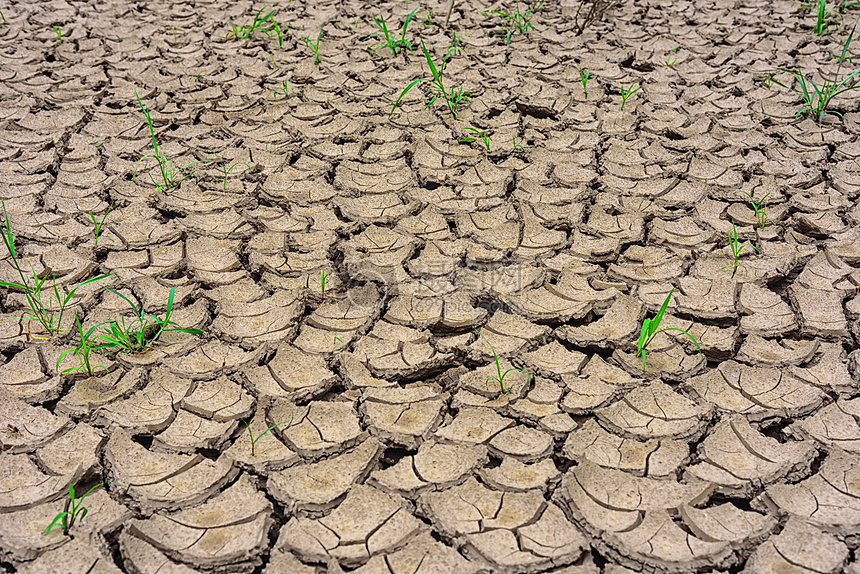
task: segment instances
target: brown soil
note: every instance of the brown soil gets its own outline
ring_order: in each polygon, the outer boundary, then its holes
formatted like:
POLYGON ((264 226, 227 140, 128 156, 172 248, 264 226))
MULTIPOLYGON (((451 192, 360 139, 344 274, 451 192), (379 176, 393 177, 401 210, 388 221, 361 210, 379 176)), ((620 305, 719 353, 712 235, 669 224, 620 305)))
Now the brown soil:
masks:
MULTIPOLYGON (((0 301, 0 572, 362 574, 717 572, 759 574, 860 572, 860 295, 860 101, 852 91, 837 97, 821 125, 798 113, 799 99, 755 74, 784 66, 831 76, 858 9, 820 38, 797 2, 631 2, 577 37, 574 0, 551 0, 532 18, 534 29, 505 43, 497 16, 482 17, 479 10, 516 6, 457 0, 448 28, 443 25, 448 2, 282 2, 275 16, 285 30, 283 47, 260 31, 241 41, 224 35, 262 7, 246 3, 38 1, 3 8, 6 23, 0 26, 0 188, 24 271, 55 276, 64 289, 104 272, 114 274, 102 282, 162 317, 174 286, 175 322, 205 334, 169 333, 149 352, 91 356, 97 376, 58 373, 57 358, 76 344, 75 312, 86 328, 130 312, 125 300, 93 284, 80 289, 54 337, 23 317, 24 295, 4 289, 0 301), (417 38, 440 58, 456 32, 461 44, 444 71, 448 89, 462 85, 473 95, 456 118, 419 85, 388 115, 404 86, 427 73, 417 38), (157 190, 150 135, 134 91, 150 109, 161 149, 175 167, 203 160, 175 189, 157 190), (417 7, 407 35, 415 51, 394 57, 385 47, 370 52, 371 16, 385 15, 393 31, 417 7), (662 326, 689 331, 703 351, 677 330, 656 336, 643 365, 635 350, 642 319, 651 318, 674 287, 662 326), (88 512, 69 532, 41 533, 66 502, 70 482, 82 496, 88 512), (746 248, 734 273, 727 236, 733 224, 746 248), (768 203, 764 228, 739 188, 768 203), (319 67, 301 38, 322 31, 319 67), (90 213, 98 220, 112 206, 96 243, 90 213), (621 109, 621 87, 640 86, 621 109), (459 143, 485 129, 490 142, 459 143), (580 82, 580 67, 590 69, 587 96, 580 82)), ((8 257, 0 261, 0 281, 19 281, 8 257)), ((76 365, 68 354, 58 370, 76 365)))

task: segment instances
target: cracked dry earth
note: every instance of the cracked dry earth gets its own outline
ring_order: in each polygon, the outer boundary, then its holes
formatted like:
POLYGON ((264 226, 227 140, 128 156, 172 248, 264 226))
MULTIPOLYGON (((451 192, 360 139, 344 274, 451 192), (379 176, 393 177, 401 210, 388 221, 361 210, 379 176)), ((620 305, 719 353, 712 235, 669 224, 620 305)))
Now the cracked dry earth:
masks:
MULTIPOLYGON (((723 572, 759 574, 860 572, 860 373, 856 348, 860 330, 860 112, 850 93, 833 101, 845 120, 793 120, 799 104, 789 92, 754 81, 756 73, 779 66, 832 71, 847 30, 817 39, 794 2, 628 2, 607 20, 575 36, 572 0, 551 0, 534 18, 536 29, 505 46, 496 21, 476 14, 490 4, 458 1, 450 23, 464 47, 444 70, 449 86, 464 85, 474 96, 457 119, 414 89, 389 119, 388 112, 405 84, 422 74, 421 54, 393 57, 362 42, 380 9, 397 26, 408 12, 401 2, 282 2, 276 15, 288 28, 283 48, 260 32, 241 42, 218 37, 260 8, 247 2, 87 2, 52 0, 3 6, 8 23, 0 28, 0 187, 20 252, 38 274, 50 269, 67 288, 99 273, 114 274, 102 282, 163 315, 171 286, 176 288, 175 322, 206 334, 171 333, 151 352, 95 358, 98 377, 58 375, 56 360, 76 342, 71 333, 49 338, 22 317, 23 295, 3 290, 0 350, 0 572, 336 574, 723 572), (146 176, 132 179, 136 161, 152 149, 134 89, 150 109, 162 149, 176 166, 205 159, 178 188, 159 193, 146 176), (662 326, 687 329, 701 344, 701 354, 681 332, 662 333, 649 348, 647 368, 634 353, 641 324, 676 289, 662 326), (70 531, 41 534, 64 503, 70 481, 81 492, 104 481, 84 502, 90 513, 70 531), (726 238, 733 221, 748 249, 734 275, 726 238), (511 392, 500 395, 491 350, 470 326, 477 325, 499 356, 511 392), (767 201, 769 224, 760 229, 741 189, 767 201), (488 131, 492 150, 459 142, 469 125, 488 131), (319 68, 299 37, 322 29, 319 68), (100 216, 112 205, 97 245, 88 213, 100 216), (620 112, 620 85, 642 85, 620 112), (225 179, 209 148, 235 167, 225 179), (592 70, 587 97, 579 82, 579 66, 592 70), (254 436, 282 422, 253 445, 241 416, 254 436), (273 93, 287 79, 292 94, 273 93), (677 44, 675 66, 663 62, 677 44), (319 272, 330 273, 322 297, 319 272), (64 31, 59 46, 50 24, 64 31)), ((114 293, 90 285, 63 319, 69 330, 76 310, 87 327, 129 311, 114 293)), ((407 36, 440 54, 450 42, 442 3, 422 4, 407 36), (417 18, 435 8, 437 22, 423 26, 417 18)), ((0 263, 1 280, 17 280, 8 257, 0 263)))

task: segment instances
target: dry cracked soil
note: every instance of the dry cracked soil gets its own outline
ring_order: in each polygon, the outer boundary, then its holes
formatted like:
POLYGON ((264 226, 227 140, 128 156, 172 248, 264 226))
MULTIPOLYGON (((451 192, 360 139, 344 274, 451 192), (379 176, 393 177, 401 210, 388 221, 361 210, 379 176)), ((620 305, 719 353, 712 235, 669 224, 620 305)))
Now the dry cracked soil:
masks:
POLYGON ((858 62, 837 62, 858 10, 850 6, 820 38, 812 33, 814 18, 795 1, 629 0, 577 35, 575 0, 550 0, 531 16, 532 29, 506 43, 502 17, 480 11, 516 5, 458 0, 446 26, 447 2, 280 2, 263 26, 237 39, 230 26, 250 22, 261 7, 248 2, 31 0, 3 4, 0 31, 0 190, 18 255, 0 260, 0 281, 21 282, 14 264, 63 292, 102 273, 111 276, 76 290, 54 335, 26 316, 26 296, 12 287, 0 293, 0 573, 472 574, 681 572, 770 574, 860 573, 860 125, 860 100, 851 91, 836 97, 821 123, 802 113, 799 98, 761 75, 777 68, 800 69, 821 79, 850 73, 858 62), (167 332, 146 352, 92 352, 93 375, 77 370, 75 315, 85 331, 108 320, 134 322, 124 297, 159 318, 173 301, 173 322, 203 333, 167 332), (421 83, 389 113, 407 83, 429 74, 418 38, 444 70, 445 89, 464 87, 471 95, 455 116, 421 83), (413 49, 396 54, 376 44, 372 17, 382 14, 394 34, 414 9, 406 35, 413 49), (661 328, 678 329, 657 334, 642 361, 635 347, 643 322, 672 294, 661 328), (137 92, 149 112, 160 154, 181 170, 175 186, 165 187, 137 92), (60 526, 42 534, 58 512, 86 508, 66 534, 60 526), (733 232, 744 247, 736 269, 729 238, 733 232), (767 206, 761 220, 742 191, 767 206))

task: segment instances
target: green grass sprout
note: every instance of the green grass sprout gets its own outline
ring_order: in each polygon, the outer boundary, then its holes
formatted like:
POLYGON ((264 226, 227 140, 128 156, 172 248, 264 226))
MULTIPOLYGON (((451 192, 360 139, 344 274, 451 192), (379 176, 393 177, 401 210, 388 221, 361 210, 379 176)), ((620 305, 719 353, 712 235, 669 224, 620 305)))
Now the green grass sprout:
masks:
POLYGON ((407 50, 412 53, 412 45, 405 37, 409 23, 418 9, 416 9, 409 13, 401 27, 401 32, 399 40, 391 36, 384 18, 381 14, 379 18, 373 17, 373 21, 380 31, 363 38, 362 41, 375 37, 382 37, 382 41, 370 47, 371 52, 381 48, 388 47, 396 57, 399 48, 403 52, 407 50))
POLYGON ((739 265, 739 257, 744 248, 750 247, 757 252, 759 251, 755 246, 749 243, 741 245, 738 239, 738 234, 733 220, 732 223, 732 231, 728 231, 729 246, 733 255, 733 265, 723 267, 720 269, 726 269, 730 268, 733 270, 732 277, 734 277, 739 265))
POLYGON ((799 85, 799 89, 794 88, 773 77, 768 74, 768 80, 794 93, 800 97, 804 104, 796 114, 795 119, 805 113, 809 113, 820 125, 826 113, 834 114, 844 121, 843 113, 828 109, 830 101, 837 95, 853 90, 860 89, 860 84, 845 86, 847 82, 856 76, 860 70, 854 71, 839 82, 839 73, 846 58, 846 54, 860 18, 859 15, 844 45, 837 70, 832 80, 825 78, 820 88, 811 78, 807 79, 798 69, 793 71, 783 68, 776 69, 793 77, 799 85))
MULTIPOLYGON (((518 148, 523 149, 524 146, 521 145, 516 143, 516 137, 514 134, 512 137, 513 146, 515 149, 518 148)), ((489 147, 488 150, 489 152, 489 147)))
POLYGON ((93 334, 99 325, 95 325, 89 329, 87 333, 83 333, 83 328, 77 313, 75 313, 76 326, 81 340, 75 348, 64 351, 58 358, 56 364, 56 370, 62 374, 77 371, 83 372, 90 376, 95 376, 95 369, 102 369, 107 370, 106 367, 99 365, 94 368, 91 363, 90 358, 91 351, 99 349, 101 347, 94 344, 93 334), (60 372, 60 363, 70 352, 79 359, 79 366, 65 369, 60 372))
POLYGON ((641 356, 643 363, 643 370, 646 366, 646 349, 657 334, 668 331, 678 331, 684 334, 693 341, 700 353, 702 351, 695 339, 685 330, 678 328, 669 328, 659 329, 662 319, 674 291, 673 287, 666 298, 654 319, 645 319, 642 325, 639 338, 637 342, 637 352, 636 356, 641 356))
POLYGON ((162 175, 162 182, 158 184, 149 169, 148 173, 152 182, 156 187, 158 191, 168 190, 181 184, 182 181, 194 173, 193 171, 180 178, 178 176, 182 171, 191 166, 203 162, 199 161, 191 162, 180 168, 175 170, 172 166, 159 146, 157 141, 153 124, 149 111, 142 102, 136 90, 135 91, 137 100, 145 116, 150 132, 153 149, 153 153, 144 155, 136 164, 134 173, 131 181, 135 180, 137 169, 140 163, 147 158, 154 158, 162 175))
POLYGON ((826 0, 819 0, 815 7, 816 23, 813 27, 813 33, 819 36, 829 34, 829 29, 835 22, 835 18, 831 10, 826 10, 826 0))
MULTIPOLYGON (((103 215, 100 221, 96 221, 96 216, 91 212, 88 213, 92 221, 94 228, 95 245, 97 245, 102 229, 105 220, 108 215, 111 211, 114 204, 112 201, 111 203, 106 211, 103 215)), ((113 242, 114 239, 108 238, 109 241, 113 242)))
POLYGON ((499 358, 493 346, 481 332, 473 325, 472 328, 489 346, 493 354, 497 371, 497 376, 493 376, 487 377, 486 381, 495 380, 499 382, 501 391, 500 394, 511 392, 511 388, 505 388, 503 380, 510 371, 517 371, 527 376, 527 386, 530 382, 530 376, 520 369, 513 367, 508 369, 502 374, 499 358))
POLYGON ((429 108, 440 96, 444 99, 455 120, 457 116, 457 109, 461 106, 461 102, 468 102, 471 94, 465 91, 462 86, 458 88, 452 87, 450 91, 446 90, 443 77, 444 69, 448 59, 458 48, 456 35, 453 44, 442 59, 441 64, 437 68, 422 39, 421 44, 424 55, 433 78, 419 78, 410 82, 397 99, 389 115, 390 118, 402 99, 410 89, 421 83, 428 82, 434 86, 429 91, 436 94, 424 108, 429 108))
POLYGON ((292 419, 288 421, 283 421, 271 426, 268 428, 255 438, 254 437, 250 425, 244 418, 240 417, 237 413, 228 410, 228 412, 238 417, 245 425, 248 431, 251 441, 251 456, 255 456, 255 446, 256 442, 262 438, 266 434, 278 426, 284 424, 290 423, 292 419))
POLYGON ((587 89, 587 84, 590 74, 590 70, 581 68, 579 70, 580 75, 580 79, 584 92, 585 97, 588 98, 587 89))
POLYGON ((323 31, 321 27, 316 43, 311 40, 310 35, 302 39, 306 46, 312 49, 314 54, 314 63, 318 66, 320 65, 319 50, 319 45, 321 37, 323 31))
POLYGON ((105 483, 100 483, 92 487, 82 496, 76 501, 75 490, 70 481, 68 486, 69 494, 69 499, 66 501, 65 510, 57 515, 52 522, 41 534, 48 535, 54 526, 61 526, 65 535, 68 535, 69 531, 77 520, 83 521, 88 512, 87 508, 82 506, 86 497, 99 487, 105 485, 105 483))
POLYGON ((747 196, 755 213, 759 228, 764 228, 767 223, 775 221, 775 220, 766 217, 766 203, 767 199, 770 194, 769 191, 758 203, 754 200, 751 194, 743 190, 736 190, 735 193, 741 193, 747 196))
POLYGON ((283 83, 283 88, 276 88, 274 91, 274 96, 277 97, 278 93, 281 92, 288 98, 290 97, 288 80, 286 78, 283 83))
POLYGON ((531 16, 544 4, 546 0, 540 0, 529 5, 525 12, 521 12, 518 0, 516 1, 516 9, 513 14, 509 14, 500 10, 486 10, 481 13, 486 17, 490 14, 494 14, 503 18, 506 24, 506 45, 510 44, 512 34, 516 31, 525 36, 533 26, 530 21, 531 16))
POLYGON ((56 333, 60 332, 64 313, 70 302, 79 288, 106 278, 113 274, 104 274, 87 280, 74 287, 66 294, 59 288, 51 270, 46 268, 41 277, 31 268, 32 279, 25 275, 19 264, 8 214, 3 200, 2 204, 5 220, 5 227, 2 231, 2 239, 10 256, 11 262, 16 269, 22 283, 0 282, 0 286, 24 293, 29 309, 24 311, 23 315, 31 321, 37 321, 49 333, 56 333), (52 278, 52 284, 49 289, 44 289, 49 274, 52 278), (44 290, 49 292, 48 301, 43 300, 44 290))
POLYGON ((258 11, 251 24, 248 24, 247 18, 241 26, 232 25, 232 30, 226 34, 229 39, 231 33, 235 39, 248 39, 255 30, 261 30, 266 21, 269 21, 275 12, 275 9, 271 10, 266 16, 261 16, 264 10, 270 6, 265 6, 258 11))
POLYGON ((433 17, 432 13, 434 9, 430 8, 432 9, 428 9, 422 21, 422 27, 426 30, 430 26, 434 25, 433 17))
POLYGON ((290 23, 283 27, 281 27, 274 17, 271 13, 267 19, 272 23, 272 27, 268 29, 260 29, 271 39, 273 33, 277 38, 279 48, 283 48, 283 39, 284 31, 293 25, 290 23))
POLYGON ((240 165, 245 165, 250 171, 252 168, 248 163, 244 162, 237 162, 232 165, 228 168, 225 161, 220 158, 220 157, 211 147, 207 146, 211 154, 215 155, 218 161, 223 172, 223 177, 215 181, 223 181, 223 189, 226 190, 226 180, 231 170, 240 165))
POLYGON ((679 45, 670 51, 664 63, 665 63, 666 66, 670 67, 676 64, 677 60, 672 58, 672 55, 676 53, 679 48, 680 50, 681 45, 679 45))
POLYGON ((3 13, 1 9, 0 12, 0 19, 2 19, 2 24, 7 24, 7 21, 4 14, 3 13))
POLYGON ((62 42, 62 31, 59 25, 52 25, 52 28, 55 33, 57 37, 57 46, 59 46, 62 42))
POLYGON ((627 100, 632 94, 641 89, 641 86, 633 89, 634 83, 625 89, 622 85, 621 91, 622 101, 620 108, 622 112, 627 100))
POLYGON ((479 137, 469 137, 463 138, 458 141, 461 143, 466 143, 478 141, 479 138, 486 148, 487 152, 490 152, 490 141, 488 136, 485 131, 470 127, 466 127, 465 129, 474 132, 479 137))
POLYGON ((325 294, 325 282, 328 277, 330 277, 330 274, 326 274, 324 269, 322 269, 320 273, 321 289, 321 303, 324 302, 325 294))
POLYGON ((165 317, 161 319, 144 311, 145 298, 141 299, 140 307, 136 306, 128 297, 110 288, 105 288, 129 303, 136 317, 126 325, 126 318, 122 317, 119 323, 112 319, 96 326, 106 325, 103 331, 96 336, 106 342, 95 348, 106 349, 106 353, 127 352, 143 352, 150 349, 155 345, 162 334, 166 332, 180 332, 192 334, 203 334, 202 330, 179 327, 177 323, 170 320, 173 310, 173 305, 176 286, 170 289, 165 317))

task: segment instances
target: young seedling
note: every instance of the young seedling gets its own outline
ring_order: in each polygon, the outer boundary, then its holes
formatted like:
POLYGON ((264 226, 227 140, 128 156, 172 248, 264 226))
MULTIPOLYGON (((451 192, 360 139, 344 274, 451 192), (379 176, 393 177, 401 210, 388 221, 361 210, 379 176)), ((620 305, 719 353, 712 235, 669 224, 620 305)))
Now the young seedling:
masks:
POLYGON ((107 353, 128 352, 143 352, 149 350, 155 345, 162 334, 166 332, 180 332, 192 334, 203 334, 201 330, 181 327, 170 319, 173 312, 173 304, 176 286, 170 289, 165 317, 161 319, 144 311, 145 298, 141 299, 139 308, 126 296, 110 288, 106 288, 126 301, 131 307, 136 317, 126 325, 126 318, 122 317, 120 323, 112 319, 96 326, 106 325, 102 332, 96 336, 106 342, 94 348, 105 349, 107 353))
POLYGON ((237 413, 228 410, 228 412, 238 417, 245 425, 248 430, 251 441, 251 456, 255 456, 255 443, 259 440, 267 433, 278 426, 283 424, 287 424, 291 422, 291 420, 287 421, 283 421, 271 426, 262 433, 255 438, 254 437, 250 425, 244 418, 240 417, 237 413))
POLYGON ((159 146, 156 139, 154 127, 150 115, 149 110, 145 107, 135 89, 136 97, 147 121, 151 138, 153 149, 153 153, 144 155, 136 164, 132 180, 135 181, 137 169, 140 163, 147 158, 154 158, 161 173, 162 179, 161 183, 156 182, 155 178, 152 176, 151 169, 147 172, 152 182, 156 187, 157 191, 167 190, 180 185, 183 180, 193 174, 193 171, 182 177, 178 177, 182 171, 191 166, 203 162, 199 161, 192 162, 185 165, 178 169, 174 169, 159 146))
POLYGON ((814 33, 819 36, 829 33, 829 27, 834 23, 835 19, 832 14, 832 10, 826 10, 826 0, 819 0, 816 5, 815 9, 816 17, 816 23, 813 28, 814 33))
POLYGON ((581 68, 579 70, 580 75, 580 79, 584 92, 585 97, 588 98, 587 89, 587 84, 590 74, 590 70, 581 68))
POLYGON ((325 283, 326 279, 330 276, 330 274, 326 274, 324 269, 322 269, 320 274, 321 286, 321 303, 324 303, 325 291, 325 283))
POLYGON ((259 29, 262 30, 262 26, 272 17, 276 10, 274 9, 264 16, 262 16, 263 11, 269 6, 266 6, 259 10, 251 24, 248 24, 248 19, 240 26, 232 25, 232 31, 227 33, 228 39, 231 33, 235 39, 248 39, 254 31, 259 29))
POLYGON ((442 59, 441 65, 437 67, 421 39, 421 44, 424 55, 433 78, 420 78, 412 81, 403 91, 397 99, 389 115, 390 118, 401 101, 411 88, 426 81, 433 85, 429 92, 436 94, 424 108, 429 108, 440 96, 444 99, 453 117, 457 118, 457 109, 461 106, 461 102, 468 102, 470 93, 465 91, 463 87, 446 90, 443 78, 444 69, 448 58, 457 50, 457 39, 456 35, 454 44, 442 59))
MULTIPOLYGON (((508 369, 502 374, 499 358, 494 348, 482 333, 472 325, 473 330, 488 344, 493 354, 497 371, 497 376, 493 376, 487 377, 486 381, 496 380, 500 383, 501 394, 507 393, 511 391, 511 388, 506 388, 504 385, 504 380, 508 373, 512 371, 517 371, 523 374, 526 374, 521 369, 512 367, 508 369)), ((530 382, 530 375, 527 374, 527 386, 530 382)))
POLYGON ((434 9, 430 8, 432 9, 428 9, 422 21, 422 25, 425 30, 430 26, 434 24, 432 13, 434 9))
MULTIPOLYGON (((523 149, 524 146, 521 145, 516 143, 516 137, 514 134, 512 137, 513 146, 515 149, 518 148, 523 149)), ((489 152, 489 147, 488 150, 489 152)))
POLYGON ((276 36, 278 41, 279 48, 283 48, 283 32, 293 24, 288 24, 282 28, 271 13, 268 18, 271 23, 272 23, 272 27, 268 29, 262 29, 263 33, 267 35, 267 37, 272 38, 273 32, 276 36))
POLYGON ((318 37, 315 44, 311 39, 310 36, 302 39, 306 46, 312 49, 314 53, 314 63, 318 66, 320 65, 319 50, 319 46, 320 40, 323 30, 321 29, 318 35, 318 37))
POLYGON ((57 46, 59 46, 62 42, 62 31, 59 25, 52 25, 52 28, 55 33, 57 37, 57 46))
POLYGON ((633 90, 634 83, 625 89, 622 85, 621 91, 622 101, 620 108, 622 112, 627 100, 632 94, 641 89, 641 87, 637 87, 633 90))
POLYGON ((759 228, 764 228, 766 224, 775 220, 766 217, 766 201, 770 193, 767 193, 759 202, 755 202, 751 194, 743 190, 736 190, 736 193, 741 193, 747 196, 755 213, 759 228))
POLYGON ((466 127, 465 129, 473 132, 479 136, 477 137, 469 137, 463 138, 458 141, 461 143, 467 143, 476 141, 480 138, 485 147, 488 153, 490 151, 490 143, 489 138, 485 131, 470 127, 466 127))
POLYGON ((515 13, 511 14, 498 10, 487 10, 481 13, 486 17, 490 14, 494 14, 503 17, 506 24, 506 45, 510 44, 512 34, 516 31, 525 36, 533 26, 530 22, 531 16, 544 4, 546 0, 540 0, 530 5, 528 9, 524 12, 520 11, 518 0, 517 0, 515 13))
POLYGON ((87 280, 74 287, 64 296, 49 268, 45 270, 41 277, 31 268, 32 279, 25 275, 19 264, 10 223, 4 202, 0 202, 4 211, 5 227, 2 231, 2 239, 10 256, 11 262, 21 279, 21 283, 0 282, 0 286, 24 293, 29 309, 24 311, 23 315, 31 321, 37 321, 49 333, 56 333, 60 332, 63 317, 65 310, 79 288, 108 277, 112 274, 105 274, 87 280), (52 278, 52 285, 47 289, 45 285, 49 274, 52 278), (43 298, 43 291, 48 291, 49 295, 46 302, 43 298))
POLYGON ((227 169, 226 163, 220 157, 211 147, 207 146, 211 154, 215 155, 219 162, 221 168, 223 172, 223 177, 215 182, 222 181, 223 183, 223 189, 226 190, 226 180, 231 170, 240 165, 245 165, 250 171, 252 168, 248 163, 244 162, 236 162, 227 169))
POLYGON ((76 501, 75 490, 70 481, 68 486, 69 494, 69 499, 66 501, 65 510, 57 515, 52 522, 41 534, 48 535, 54 526, 61 526, 65 535, 68 535, 70 530, 77 520, 83 521, 88 512, 87 508, 82 505, 87 496, 100 486, 104 486, 106 483, 100 483, 92 487, 82 496, 76 501))
MULTIPOLYGON (((105 220, 108 215, 111 211, 114 203, 112 202, 102 217, 100 221, 96 221, 96 216, 92 212, 88 212, 94 226, 95 245, 97 245, 102 229, 105 220)), ((110 238, 106 238, 112 242, 114 241, 110 238)))
POLYGON ((95 325, 89 329, 87 333, 83 333, 83 328, 77 313, 75 313, 76 326, 79 334, 80 340, 79 344, 73 349, 66 350, 58 357, 55 369, 62 374, 66 374, 75 371, 80 371, 85 373, 89 376, 95 376, 95 369, 101 369, 108 370, 105 366, 98 365, 94 368, 90 361, 90 355, 91 351, 96 350, 102 347, 94 345, 94 341, 92 335, 99 325, 95 325), (79 359, 79 366, 65 369, 60 372, 60 363, 70 352, 79 359))
POLYGON ((278 93, 281 92, 288 98, 290 97, 288 81, 286 78, 283 83, 283 88, 278 88, 274 90, 274 96, 277 97, 278 93))
POLYGON ((767 80, 791 91, 800 97, 804 104, 796 114, 795 119, 805 113, 809 113, 820 125, 826 113, 834 114, 844 121, 843 113, 827 109, 830 102, 834 97, 848 91, 860 89, 860 84, 846 86, 847 82, 856 76, 860 70, 856 70, 839 82, 839 74, 846 57, 847 51, 860 18, 859 16, 852 29, 844 45, 836 72, 832 80, 825 78, 820 88, 812 79, 808 79, 798 70, 793 71, 778 67, 779 72, 785 73, 797 80, 800 89, 798 90, 769 75, 767 80))
POLYGON ((679 45, 670 51, 665 61, 665 65, 669 67, 674 66, 677 62, 677 60, 672 57, 673 53, 674 55, 680 47, 680 45, 679 45))
POLYGON ((669 328, 659 329, 662 319, 674 291, 673 287, 666 298, 654 319, 645 319, 642 325, 639 338, 637 342, 637 352, 636 356, 641 356, 643 363, 643 370, 646 366, 646 349, 657 334, 668 331, 678 331, 684 334, 693 341, 700 353, 702 351, 695 339, 685 330, 678 328, 669 328))
POLYGON ((1 9, 0 12, 0 19, 2 19, 2 23, 3 25, 7 24, 7 22, 3 13, 1 9))
POLYGON ((734 221, 732 221, 732 231, 728 231, 729 246, 733 255, 733 265, 720 268, 725 269, 731 268, 733 270, 732 277, 734 277, 739 265, 739 257, 744 248, 749 247, 753 249, 757 252, 759 251, 755 246, 750 243, 742 245, 740 244, 734 221))
POLYGON ((417 10, 417 8, 408 14, 401 28, 401 34, 399 40, 391 36, 384 18, 381 14, 379 18, 372 18, 374 24, 378 27, 380 31, 363 38, 362 41, 375 37, 381 36, 384 41, 379 42, 370 48, 371 52, 380 48, 385 47, 389 48, 396 57, 398 50, 412 52, 412 45, 405 37, 408 25, 417 10))

